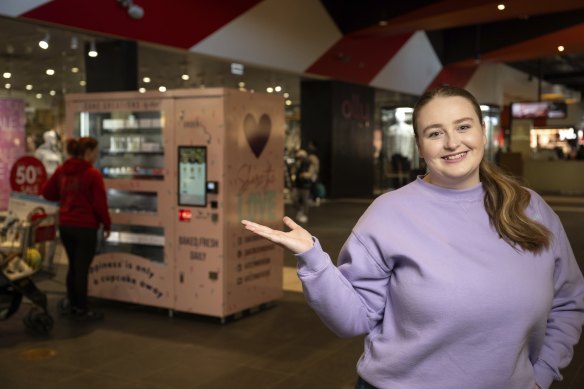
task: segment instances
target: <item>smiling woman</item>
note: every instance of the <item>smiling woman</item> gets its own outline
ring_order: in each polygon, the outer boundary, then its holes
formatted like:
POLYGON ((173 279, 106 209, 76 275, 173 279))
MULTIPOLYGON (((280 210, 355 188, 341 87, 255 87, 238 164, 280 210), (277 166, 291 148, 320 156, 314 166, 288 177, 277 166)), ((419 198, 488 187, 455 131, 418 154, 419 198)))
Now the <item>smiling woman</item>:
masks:
POLYGON ((522 187, 484 159, 485 133, 480 108, 473 96, 465 90, 445 85, 422 96, 414 109, 413 117, 418 147, 428 166, 428 174, 407 185, 378 197, 362 216, 344 245, 335 266, 320 245, 319 240, 289 218, 283 218, 290 231, 280 231, 246 220, 242 221, 247 229, 290 250, 298 259, 298 274, 309 304, 332 331, 344 337, 366 334, 365 349, 357 365, 358 379, 355 389, 406 387, 411 388, 549 388, 553 380, 561 380, 560 369, 568 366, 584 320, 584 281, 559 218, 537 193, 522 187))

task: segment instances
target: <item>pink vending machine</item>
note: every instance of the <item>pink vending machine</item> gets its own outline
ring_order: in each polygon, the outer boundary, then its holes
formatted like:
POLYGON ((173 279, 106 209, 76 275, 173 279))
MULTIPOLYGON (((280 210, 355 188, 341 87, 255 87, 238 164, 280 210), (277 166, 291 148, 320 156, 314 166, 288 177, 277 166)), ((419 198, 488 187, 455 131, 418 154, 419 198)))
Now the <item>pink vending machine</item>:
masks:
POLYGON ((256 237, 242 228, 239 220, 246 218, 282 229, 283 199, 284 101, 280 96, 216 88, 143 93, 123 92, 67 95, 67 120, 73 136, 94 136, 99 140, 100 158, 96 164, 105 178, 113 224, 111 237, 102 243, 90 271, 90 296, 167 308, 173 310, 226 318, 277 300, 282 296, 283 251, 278 246, 256 237))

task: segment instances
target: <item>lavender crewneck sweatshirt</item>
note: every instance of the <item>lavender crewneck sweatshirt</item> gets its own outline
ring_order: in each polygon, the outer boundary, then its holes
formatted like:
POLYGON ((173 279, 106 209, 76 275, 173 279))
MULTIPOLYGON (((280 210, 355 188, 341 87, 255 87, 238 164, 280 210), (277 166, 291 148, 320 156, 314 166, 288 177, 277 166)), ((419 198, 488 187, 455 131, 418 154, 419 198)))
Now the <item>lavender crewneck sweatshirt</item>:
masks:
POLYGON ((342 249, 336 267, 316 240, 313 248, 298 256, 298 274, 303 284, 307 301, 331 330, 344 337, 366 334, 364 351, 357 365, 358 374, 377 388, 400 389, 534 389, 537 382, 542 389, 547 389, 553 380, 562 379, 559 370, 571 361, 573 345, 578 342, 584 318, 584 281, 558 216, 536 193, 532 192, 527 215, 547 226, 554 236, 549 249, 537 255, 514 248, 500 238, 491 226, 483 204, 484 192, 481 184, 467 190, 454 190, 437 187, 418 178, 415 182, 377 198, 359 220, 342 249))

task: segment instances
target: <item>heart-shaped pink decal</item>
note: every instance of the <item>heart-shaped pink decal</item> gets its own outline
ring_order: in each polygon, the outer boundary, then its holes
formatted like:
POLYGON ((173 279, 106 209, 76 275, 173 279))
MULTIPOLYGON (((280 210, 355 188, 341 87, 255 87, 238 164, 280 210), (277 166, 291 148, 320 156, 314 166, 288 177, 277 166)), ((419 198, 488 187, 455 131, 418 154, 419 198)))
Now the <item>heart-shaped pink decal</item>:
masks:
POLYGON ((259 158, 265 147, 269 139, 271 131, 271 120, 269 116, 263 113, 258 124, 252 114, 247 114, 244 119, 243 127, 246 138, 249 145, 256 158, 259 158))

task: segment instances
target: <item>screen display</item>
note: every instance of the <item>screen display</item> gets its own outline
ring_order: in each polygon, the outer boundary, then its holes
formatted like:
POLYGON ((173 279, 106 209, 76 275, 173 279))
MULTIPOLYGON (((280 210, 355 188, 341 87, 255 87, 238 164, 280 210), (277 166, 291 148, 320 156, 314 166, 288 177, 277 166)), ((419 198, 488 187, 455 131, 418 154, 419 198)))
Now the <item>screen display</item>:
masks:
POLYGON ((565 118, 567 114, 567 107, 566 103, 560 102, 523 102, 519 103, 512 103, 511 108, 513 118, 520 119, 543 118, 565 118))
POLYGON ((206 193, 207 185, 207 150, 206 146, 179 146, 178 151, 178 163, 179 167, 178 172, 178 204, 186 206, 204 207, 207 203, 206 193))

